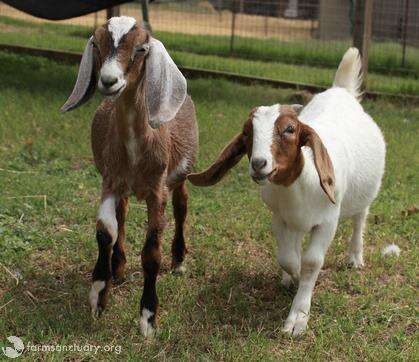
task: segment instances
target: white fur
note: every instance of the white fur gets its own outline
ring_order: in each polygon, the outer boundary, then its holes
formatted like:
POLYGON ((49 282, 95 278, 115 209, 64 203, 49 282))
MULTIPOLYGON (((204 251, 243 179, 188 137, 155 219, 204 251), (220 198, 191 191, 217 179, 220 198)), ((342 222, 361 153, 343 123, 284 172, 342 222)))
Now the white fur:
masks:
POLYGON ((136 24, 136 22, 135 18, 131 17, 123 16, 119 16, 121 17, 113 17, 109 20, 108 25, 108 29, 113 39, 115 48, 119 46, 118 45, 122 37, 130 31, 132 27, 136 24))
POLYGON ((188 157, 183 157, 175 169, 169 174, 168 179, 168 183, 169 183, 176 180, 179 176, 183 176, 183 177, 188 174, 190 165, 190 161, 188 157))
POLYGON ((113 95, 113 96, 121 94, 124 89, 126 85, 126 81, 124 78, 124 74, 120 65, 116 57, 112 57, 107 59, 106 60, 101 68, 100 73, 99 81, 98 82, 98 86, 101 92, 106 95, 113 95), (112 79, 116 79, 115 84, 108 88, 104 86, 103 82, 109 81, 112 79))
POLYGON ((118 231, 118 225, 116 217, 116 209, 115 211, 116 203, 116 199, 114 195, 112 195, 103 200, 99 209, 97 220, 100 220, 106 228, 112 238, 112 245, 116 242, 118 231))
POLYGON ((89 299, 91 307, 91 312, 93 317, 96 318, 98 312, 98 308, 97 304, 98 302, 99 294, 105 287, 105 281, 94 281, 92 285, 91 290, 89 294, 89 299))
POLYGON ((395 244, 391 244, 386 246, 382 249, 381 253, 383 257, 394 255, 394 256, 399 257, 400 253, 400 248, 395 244))
POLYGON ((153 326, 149 323, 148 319, 154 315, 154 313, 150 311, 146 308, 145 307, 142 311, 140 319, 140 330, 144 337, 153 337, 155 332, 155 330, 153 326))
POLYGON ((349 48, 343 57, 335 76, 333 86, 338 87, 344 88, 356 98, 357 98, 359 101, 362 95, 361 89, 362 83, 362 63, 361 59, 360 54, 357 48, 349 48))
MULTIPOLYGON (((284 284, 289 284, 291 279, 300 284, 283 329, 287 333, 298 335, 306 329, 311 305, 312 292, 329 245, 334 237, 338 221, 345 218, 352 218, 354 223, 354 231, 349 247, 350 262, 356 267, 363 266, 362 249, 362 235, 369 206, 377 195, 384 171, 385 155, 385 145, 382 133, 370 116, 366 114, 356 98, 358 94, 356 85, 359 80, 357 71, 359 59, 353 50, 345 56, 336 76, 339 85, 315 96, 303 110, 299 117, 300 121, 311 126, 317 133, 327 149, 333 164, 336 179, 335 190, 336 205, 332 203, 321 188, 311 149, 303 146, 304 167, 301 174, 290 187, 286 187, 269 183, 261 188, 261 195, 263 200, 273 212, 272 223, 273 232, 278 242, 278 261, 284 271, 284 284), (306 232, 310 232, 310 240, 306 251, 302 253, 301 242, 306 232)), ((267 134, 263 138, 257 139, 257 152, 266 154, 271 143, 267 134), (262 146, 261 142, 266 142, 268 146, 262 146)), ((262 129, 260 116, 254 129, 262 129)), ((276 116, 270 111, 271 123, 276 116)))
POLYGON ((183 274, 185 273, 187 269, 186 268, 183 264, 184 263, 177 265, 173 270, 174 273, 177 274, 183 274))
MULTIPOLYGON (((266 166, 259 172, 268 174, 272 171, 273 165, 273 159, 271 151, 274 124, 280 113, 280 106, 276 104, 271 106, 262 106, 257 109, 253 116, 253 143, 251 159, 265 159, 267 162, 266 166)), ((250 161, 249 168, 250 175, 254 174, 250 161)))

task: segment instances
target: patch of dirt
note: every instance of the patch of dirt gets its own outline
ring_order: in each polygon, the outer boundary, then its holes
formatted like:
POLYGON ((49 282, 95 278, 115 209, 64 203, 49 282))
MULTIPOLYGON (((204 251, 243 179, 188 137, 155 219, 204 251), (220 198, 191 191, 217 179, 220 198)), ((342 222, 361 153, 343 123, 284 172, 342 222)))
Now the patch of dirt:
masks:
MULTIPOLYGON (((18 27, 10 25, 0 23, 0 32, 7 33, 32 33, 31 29, 30 28, 26 28, 18 27)), ((1 11, 0 9, 0 13, 1 15, 1 11)))

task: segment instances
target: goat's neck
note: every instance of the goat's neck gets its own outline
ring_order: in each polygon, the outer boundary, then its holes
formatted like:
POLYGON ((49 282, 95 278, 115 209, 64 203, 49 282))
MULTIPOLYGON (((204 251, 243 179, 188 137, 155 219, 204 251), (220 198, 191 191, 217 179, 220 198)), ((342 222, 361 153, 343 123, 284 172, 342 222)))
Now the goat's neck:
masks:
POLYGON ((120 97, 116 101, 116 116, 118 133, 121 138, 125 140, 134 138, 138 139, 147 135, 151 131, 146 118, 145 107, 143 97, 141 97, 141 90, 132 88, 130 89, 126 89, 120 97))

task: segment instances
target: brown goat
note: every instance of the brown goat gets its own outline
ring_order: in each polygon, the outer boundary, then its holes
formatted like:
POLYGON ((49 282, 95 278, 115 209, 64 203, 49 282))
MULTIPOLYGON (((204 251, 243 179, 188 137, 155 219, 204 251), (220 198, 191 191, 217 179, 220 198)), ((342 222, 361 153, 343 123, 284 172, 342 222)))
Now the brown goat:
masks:
POLYGON ((161 241, 165 223, 164 215, 168 193, 173 192, 172 198, 175 221, 175 234, 172 244, 172 268, 179 273, 184 270, 183 262, 186 251, 184 230, 187 213, 188 197, 185 180, 195 161, 198 145, 198 132, 193 102, 186 92, 186 81, 161 43, 136 24, 135 19, 127 17, 116 17, 109 20, 107 24, 97 29, 86 45, 74 90, 62 108, 63 112, 78 107, 92 96, 97 85, 102 94, 108 96, 97 109, 92 123, 91 140, 95 163, 103 178, 101 204, 97 218, 96 235, 99 251, 97 263, 93 271, 93 283, 89 298, 93 317, 99 316, 107 304, 112 277, 118 279, 123 277, 126 260, 124 247, 125 231, 124 225, 128 206, 128 197, 133 193, 139 201, 145 200, 148 212, 148 229, 141 257, 144 274, 144 285, 140 310, 140 327, 144 336, 152 336, 155 330, 158 301, 156 290, 156 281, 161 261, 161 241))

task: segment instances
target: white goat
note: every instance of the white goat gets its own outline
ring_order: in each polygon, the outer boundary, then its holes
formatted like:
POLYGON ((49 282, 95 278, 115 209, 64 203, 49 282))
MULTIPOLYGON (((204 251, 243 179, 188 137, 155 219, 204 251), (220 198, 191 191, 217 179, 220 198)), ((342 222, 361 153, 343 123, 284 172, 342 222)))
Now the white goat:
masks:
POLYGON ((278 242, 278 261, 283 270, 283 284, 287 286, 293 281, 298 284, 298 290, 282 330, 295 336, 306 330, 310 310, 312 293, 327 250, 333 238, 340 219, 351 218, 353 222, 353 234, 349 244, 349 261, 355 267, 363 267, 363 231, 369 207, 379 190, 384 170, 385 158, 385 143, 381 131, 359 103, 361 80, 361 60, 357 49, 351 48, 345 54, 337 71, 333 87, 315 96, 296 118, 301 106, 282 106, 277 104, 269 107, 259 107, 253 110, 241 133, 234 138, 211 167, 202 173, 188 175, 189 180, 195 185, 204 186, 215 184, 247 153, 251 162, 249 169, 251 177, 262 186, 261 191, 262 199, 272 211, 272 230, 278 242), (309 231, 310 239, 307 249, 301 253, 301 240, 309 231))

